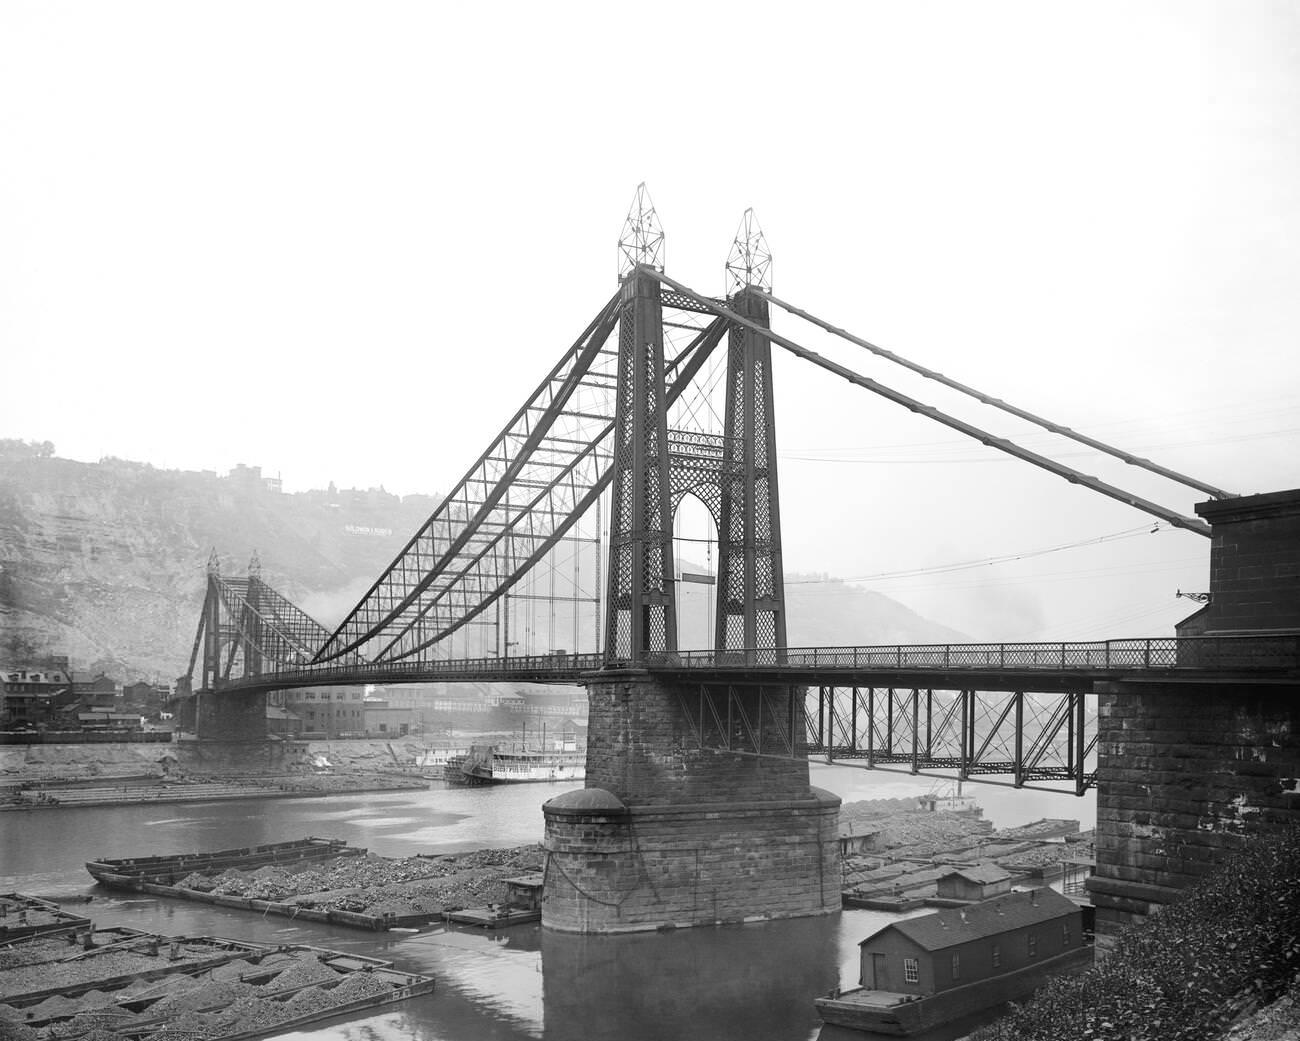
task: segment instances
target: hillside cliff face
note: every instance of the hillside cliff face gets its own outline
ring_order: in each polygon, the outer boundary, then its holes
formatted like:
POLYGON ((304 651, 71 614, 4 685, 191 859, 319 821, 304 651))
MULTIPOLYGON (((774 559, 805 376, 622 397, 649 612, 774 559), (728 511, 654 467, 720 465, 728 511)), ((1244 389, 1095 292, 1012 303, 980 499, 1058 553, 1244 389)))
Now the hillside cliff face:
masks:
POLYGON ((360 581, 377 576, 432 510, 437 500, 420 495, 402 500, 381 491, 278 494, 250 467, 223 478, 207 473, 156 470, 148 465, 115 460, 87 464, 42 455, 0 442, 0 661, 17 663, 47 654, 68 654, 75 668, 102 668, 121 679, 172 679, 186 668, 204 594, 207 558, 215 547, 227 574, 243 574, 254 551, 261 557, 265 579, 297 602, 324 596, 345 602, 360 581))
MULTIPOLYGON (((53 457, 52 448, 0 440, 0 664, 24 664, 52 654, 68 655, 74 669, 102 669, 120 680, 172 680, 187 669, 205 587, 207 560, 215 547, 226 575, 243 575, 254 551, 261 561, 264 580, 330 627, 338 623, 434 509, 438 500, 430 496, 397 497, 378 489, 283 494, 254 468, 242 467, 223 478, 208 472, 168 471, 112 458, 90 465, 53 457)), ((787 587, 788 637, 791 647, 960 640, 961 635, 927 620, 885 596, 824 577, 810 582, 791 575, 787 587)), ((696 585, 681 606, 682 647, 709 645, 711 593, 696 585)))

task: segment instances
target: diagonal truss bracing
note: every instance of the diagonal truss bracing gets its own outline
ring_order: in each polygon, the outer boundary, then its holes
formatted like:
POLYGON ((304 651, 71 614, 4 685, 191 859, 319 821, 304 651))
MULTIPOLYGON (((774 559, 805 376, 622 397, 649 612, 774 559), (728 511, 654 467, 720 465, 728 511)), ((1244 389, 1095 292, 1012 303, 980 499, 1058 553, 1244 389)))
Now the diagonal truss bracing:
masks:
MULTIPOLYGON (((192 677, 200 649, 203 653, 200 689, 214 689, 220 685, 274 673, 282 669, 302 667, 328 636, 328 630, 313 618, 256 576, 228 579, 210 573, 206 599, 197 632, 189 669, 192 677)), ((345 657, 345 664, 358 664, 360 659, 354 653, 345 657)))
MULTIPOLYGON (((374 662, 426 658, 438 643, 479 616, 559 542, 610 482, 618 354, 606 345, 620 318, 620 295, 615 294, 484 453, 333 634, 323 641, 314 661, 322 663, 363 648, 374 662)), ((666 365, 670 400, 681 395, 725 331, 725 321, 716 318, 695 331, 694 339, 666 365)))
POLYGON ((829 687, 809 688, 806 715, 808 752, 836 762, 856 761, 870 769, 894 769, 921 775, 935 770, 952 771, 961 779, 980 780, 1003 776, 1015 788, 1072 783, 1077 795, 1096 784, 1097 710, 1095 700, 1082 690, 1060 693, 881 687, 829 687))

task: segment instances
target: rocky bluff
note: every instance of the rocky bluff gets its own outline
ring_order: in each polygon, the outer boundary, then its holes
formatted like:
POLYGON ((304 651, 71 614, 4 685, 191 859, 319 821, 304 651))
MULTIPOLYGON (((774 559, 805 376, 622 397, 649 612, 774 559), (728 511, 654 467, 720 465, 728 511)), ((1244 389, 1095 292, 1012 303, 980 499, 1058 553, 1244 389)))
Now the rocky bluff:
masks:
POLYGON ((339 620, 438 504, 436 497, 419 495, 400 498, 380 489, 311 491, 284 495, 254 467, 241 467, 223 477, 211 472, 160 470, 146 464, 110 458, 91 464, 57 458, 50 447, 0 440, 0 662, 19 664, 47 654, 67 654, 76 668, 102 668, 121 679, 172 679, 187 666, 202 599, 209 553, 215 546, 226 574, 242 575, 255 551, 263 562, 265 580, 326 623, 339 620))

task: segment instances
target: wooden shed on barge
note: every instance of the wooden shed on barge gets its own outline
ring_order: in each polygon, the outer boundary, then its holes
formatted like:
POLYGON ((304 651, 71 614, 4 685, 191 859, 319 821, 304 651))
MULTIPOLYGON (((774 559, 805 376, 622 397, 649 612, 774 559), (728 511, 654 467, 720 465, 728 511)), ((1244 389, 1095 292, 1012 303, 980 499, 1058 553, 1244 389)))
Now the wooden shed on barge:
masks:
POLYGON ((1074 902, 1051 889, 1044 888, 1023 892, 1014 892, 960 908, 894 922, 860 942, 860 984, 872 990, 924 996, 1003 976, 1084 946, 1082 911, 1074 902))

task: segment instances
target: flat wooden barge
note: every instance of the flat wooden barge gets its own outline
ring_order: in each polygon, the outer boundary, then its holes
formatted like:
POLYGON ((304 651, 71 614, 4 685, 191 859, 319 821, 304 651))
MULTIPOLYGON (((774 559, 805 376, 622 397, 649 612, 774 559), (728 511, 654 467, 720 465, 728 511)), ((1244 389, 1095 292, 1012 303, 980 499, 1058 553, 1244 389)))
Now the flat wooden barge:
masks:
POLYGON ((6 1023, 24 1025, 41 1041, 78 1036, 93 1031, 135 1041, 174 1036, 177 1031, 218 1041, 247 1041, 293 1030, 316 1021, 358 1013, 434 991, 433 978, 395 970, 390 962, 307 945, 265 945, 214 937, 169 937, 123 928, 92 930, 73 936, 39 936, 0 945, 4 957, 0 975, 0 1034, 6 1023))
POLYGON ((231 850, 86 862, 87 871, 101 884, 115 888, 304 920, 379 931, 394 928, 408 928, 442 919, 442 912, 401 915, 392 913, 374 914, 339 907, 318 908, 291 901, 267 900, 207 891, 177 884, 193 873, 216 876, 228 869, 252 870, 269 865, 283 865, 326 860, 342 856, 362 856, 367 850, 336 839, 309 838, 300 840, 231 850))
POLYGON ((15 893, 0 894, 0 945, 13 941, 43 935, 63 934, 83 930, 90 926, 90 919, 66 912, 55 903, 15 893))
POLYGON ((84 865, 96 881, 114 888, 139 889, 141 883, 172 885, 194 872, 220 872, 230 868, 246 869, 364 854, 366 849, 349 846, 345 840, 309 837, 304 839, 227 850, 93 861, 84 865))

